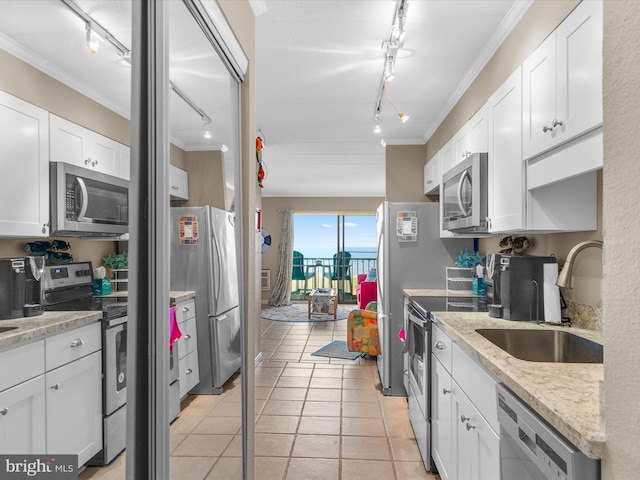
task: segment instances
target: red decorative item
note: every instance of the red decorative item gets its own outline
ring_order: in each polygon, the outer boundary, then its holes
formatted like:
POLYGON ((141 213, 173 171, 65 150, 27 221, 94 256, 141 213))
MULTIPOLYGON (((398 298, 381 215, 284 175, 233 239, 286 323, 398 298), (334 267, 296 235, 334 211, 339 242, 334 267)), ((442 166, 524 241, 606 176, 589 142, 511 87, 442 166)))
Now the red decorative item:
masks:
POLYGON ((262 154, 261 152, 264 148, 262 138, 258 136, 256 139, 256 158, 258 165, 257 178, 259 187, 263 189, 263 184, 262 182, 265 177, 265 171, 263 167, 262 158, 262 154))

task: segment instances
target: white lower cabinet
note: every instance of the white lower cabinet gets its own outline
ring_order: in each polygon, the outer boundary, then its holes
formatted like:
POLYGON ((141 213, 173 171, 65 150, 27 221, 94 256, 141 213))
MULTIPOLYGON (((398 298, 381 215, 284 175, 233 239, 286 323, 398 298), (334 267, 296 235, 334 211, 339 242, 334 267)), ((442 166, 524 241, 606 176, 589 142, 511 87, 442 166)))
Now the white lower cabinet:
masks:
MULTIPOLYGON (((479 365, 472 360, 453 343, 453 350, 451 354, 451 373, 447 370, 436 355, 432 355, 432 456, 442 480, 496 480, 500 478, 500 447, 499 436, 491 425, 494 421, 492 410, 497 411, 495 396, 495 380, 479 365), (456 371, 460 372, 460 382, 467 387, 465 391, 459 384, 456 371)), ((452 341, 434 324, 433 329, 434 343, 438 338, 442 345, 452 341)))
POLYGON ((4 454, 34 454, 46 452, 45 433, 45 378, 43 374, 39 376, 8 389, 0 393, 0 451, 4 454))
POLYGON ((199 383, 199 365, 198 360, 197 337, 195 299, 190 299, 176 304, 176 314, 178 323, 182 336, 177 342, 179 355, 179 378, 180 398, 182 399, 193 387, 199 383))
POLYGON ((432 438, 432 456, 442 480, 450 480, 452 471, 452 408, 451 375, 438 360, 436 356, 432 354, 432 400, 431 405, 432 411, 431 416, 432 438))
POLYGON ((492 480, 500 478, 500 446, 499 437, 465 394, 456 382, 452 380, 452 423, 456 426, 452 428, 453 439, 452 456, 455 460, 451 478, 462 480, 492 480))
POLYGON ((6 366, 0 374, 0 452, 22 454, 77 454, 79 468, 102 449, 102 361, 100 345, 100 322, 90 325, 66 331, 29 344, 19 346, 0 352, 0 364, 6 366))
POLYGON ((99 351, 46 373, 46 407, 47 453, 56 454, 78 454, 78 466, 82 466, 92 457, 102 449, 102 400, 101 377, 102 371, 101 352, 99 351))

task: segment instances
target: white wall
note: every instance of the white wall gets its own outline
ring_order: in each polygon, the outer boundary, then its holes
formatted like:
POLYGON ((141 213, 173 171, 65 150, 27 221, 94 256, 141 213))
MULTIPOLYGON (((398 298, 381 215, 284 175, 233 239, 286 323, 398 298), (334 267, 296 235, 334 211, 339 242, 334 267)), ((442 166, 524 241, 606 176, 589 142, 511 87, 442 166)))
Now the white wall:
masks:
POLYGON ((604 273, 603 288, 604 352, 605 362, 604 403, 606 448, 606 456, 603 463, 603 480, 640 478, 640 430, 638 426, 640 414, 640 305, 637 294, 640 260, 637 250, 640 227, 640 200, 639 193, 640 177, 638 121, 640 113, 640 2, 633 0, 605 0, 604 5, 604 146, 603 203, 604 273))

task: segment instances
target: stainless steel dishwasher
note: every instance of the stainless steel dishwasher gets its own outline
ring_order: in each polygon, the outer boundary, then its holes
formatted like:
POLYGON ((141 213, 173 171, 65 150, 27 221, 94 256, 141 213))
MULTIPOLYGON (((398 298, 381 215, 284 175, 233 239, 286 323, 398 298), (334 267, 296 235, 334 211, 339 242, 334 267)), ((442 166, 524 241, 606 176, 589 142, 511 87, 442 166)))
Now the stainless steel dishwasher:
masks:
POLYGON ((503 384, 497 384, 498 418, 500 426, 501 480, 599 480, 601 476, 600 460, 590 459, 567 440, 535 413, 503 384))

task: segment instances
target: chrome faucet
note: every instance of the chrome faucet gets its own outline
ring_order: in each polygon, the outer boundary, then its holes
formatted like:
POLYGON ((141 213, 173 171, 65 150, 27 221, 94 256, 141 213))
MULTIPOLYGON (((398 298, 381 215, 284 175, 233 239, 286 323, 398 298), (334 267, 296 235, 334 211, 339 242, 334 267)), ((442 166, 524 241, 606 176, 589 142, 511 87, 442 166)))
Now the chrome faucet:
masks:
POLYGON ((603 249, 603 242, 598 240, 590 240, 577 243, 569 252, 566 260, 557 280, 556 285, 560 287, 569 288, 573 288, 573 282, 572 278, 573 264, 575 257, 583 250, 589 247, 595 247, 603 249))

